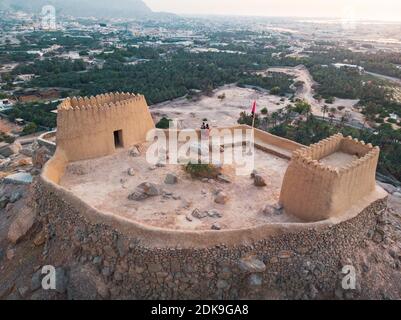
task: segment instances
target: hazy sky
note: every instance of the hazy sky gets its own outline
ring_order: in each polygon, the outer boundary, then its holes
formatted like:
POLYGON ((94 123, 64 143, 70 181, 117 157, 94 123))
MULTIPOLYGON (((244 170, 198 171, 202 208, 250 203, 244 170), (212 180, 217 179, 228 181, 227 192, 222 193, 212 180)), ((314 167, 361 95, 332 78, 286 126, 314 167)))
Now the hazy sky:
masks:
POLYGON ((236 15, 278 16, 319 17, 343 17, 347 18, 354 17, 358 19, 387 20, 392 20, 401 21, 401 0, 143 0, 155 11, 162 11, 186 14, 213 14, 236 15))

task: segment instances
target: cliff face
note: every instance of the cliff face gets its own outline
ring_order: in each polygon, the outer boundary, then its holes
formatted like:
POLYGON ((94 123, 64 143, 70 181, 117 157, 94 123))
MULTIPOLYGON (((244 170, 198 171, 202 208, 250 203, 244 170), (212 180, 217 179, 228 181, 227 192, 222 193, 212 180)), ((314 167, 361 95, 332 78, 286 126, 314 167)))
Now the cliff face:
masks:
POLYGON ((153 15, 152 10, 141 0, 117 0, 113 1, 105 0, 36 0, 32 0, 28 1, 24 0, 3 0, 0 9, 12 9, 35 13, 41 13, 41 8, 45 5, 53 5, 59 14, 70 15, 80 17, 87 17, 92 16, 100 18, 136 18, 147 17, 153 15))

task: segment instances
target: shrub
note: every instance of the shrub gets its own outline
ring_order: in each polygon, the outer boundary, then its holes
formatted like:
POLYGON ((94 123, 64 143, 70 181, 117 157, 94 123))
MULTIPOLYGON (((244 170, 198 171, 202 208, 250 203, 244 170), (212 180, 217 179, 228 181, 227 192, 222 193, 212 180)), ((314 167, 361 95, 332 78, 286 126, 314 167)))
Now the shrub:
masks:
POLYGON ((39 127, 35 124, 37 123, 32 122, 32 123, 27 124, 24 128, 22 132, 23 135, 27 135, 32 134, 36 132, 37 132, 38 128, 39 127))
POLYGON ((274 87, 270 90, 270 94, 275 95, 280 95, 281 91, 280 87, 274 87))
POLYGON ((170 124, 170 120, 171 122, 172 120, 165 117, 164 117, 156 124, 156 128, 161 129, 168 129, 170 124))
POLYGON ((185 167, 185 171, 190 174, 192 178, 217 178, 220 172, 220 169, 215 166, 211 164, 207 164, 195 163, 189 162, 185 167))

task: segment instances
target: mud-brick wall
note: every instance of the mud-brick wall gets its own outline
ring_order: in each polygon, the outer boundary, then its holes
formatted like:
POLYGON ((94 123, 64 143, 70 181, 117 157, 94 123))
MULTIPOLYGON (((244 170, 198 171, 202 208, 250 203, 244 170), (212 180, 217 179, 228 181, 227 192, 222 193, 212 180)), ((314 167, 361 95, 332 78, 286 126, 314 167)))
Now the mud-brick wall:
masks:
POLYGON ((280 195, 280 202, 287 212, 305 221, 319 221, 339 216, 348 210, 359 201, 376 190, 375 175, 380 152, 379 148, 349 138, 343 138, 342 134, 337 134, 307 148, 295 151, 285 174, 280 195), (360 157, 342 167, 334 167, 326 165, 319 160, 337 151, 344 151, 352 155, 357 153, 360 157))
MULTIPOLYGON (((149 130, 154 129, 154 124, 152 119, 144 96, 137 96, 131 95, 120 101, 116 98, 111 98, 111 95, 102 95, 102 98, 81 98, 75 102, 75 106, 64 107, 69 101, 63 102, 58 110, 57 125, 57 146, 64 151, 69 161, 74 161, 95 158, 112 154, 115 152, 116 148, 114 141, 114 131, 121 131, 121 139, 122 147, 127 148, 144 141, 149 130)), ((74 105, 72 99, 70 104, 74 105)))
MULTIPOLYGON (((95 279, 103 284, 96 298, 160 299, 243 298, 315 298, 316 294, 324 296, 332 294, 340 282, 339 275, 344 257, 352 257, 352 253, 375 227, 378 214, 385 208, 386 198, 373 203, 356 217, 348 221, 319 231, 309 230, 293 234, 281 234, 249 245, 227 246, 223 244, 207 248, 180 249, 176 248, 150 248, 145 246, 140 238, 127 237, 107 225, 88 223, 82 215, 48 189, 37 187, 36 194, 41 220, 47 229, 46 258, 45 263, 68 268, 73 275, 77 267, 93 270, 95 279), (252 255, 263 263, 266 267, 259 270, 244 270, 239 267, 240 259, 252 255)), ((72 274, 69 281, 74 281, 72 274)), ((92 294, 87 298, 95 298, 92 294)))

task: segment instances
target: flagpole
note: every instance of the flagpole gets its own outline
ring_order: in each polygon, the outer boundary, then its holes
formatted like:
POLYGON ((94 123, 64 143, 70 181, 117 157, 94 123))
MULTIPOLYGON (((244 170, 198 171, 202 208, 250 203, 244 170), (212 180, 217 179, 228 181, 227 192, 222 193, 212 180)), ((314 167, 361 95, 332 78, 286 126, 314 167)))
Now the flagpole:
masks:
POLYGON ((252 128, 254 128, 256 115, 256 99, 253 103, 252 108, 252 113, 253 117, 252 124, 252 128))

